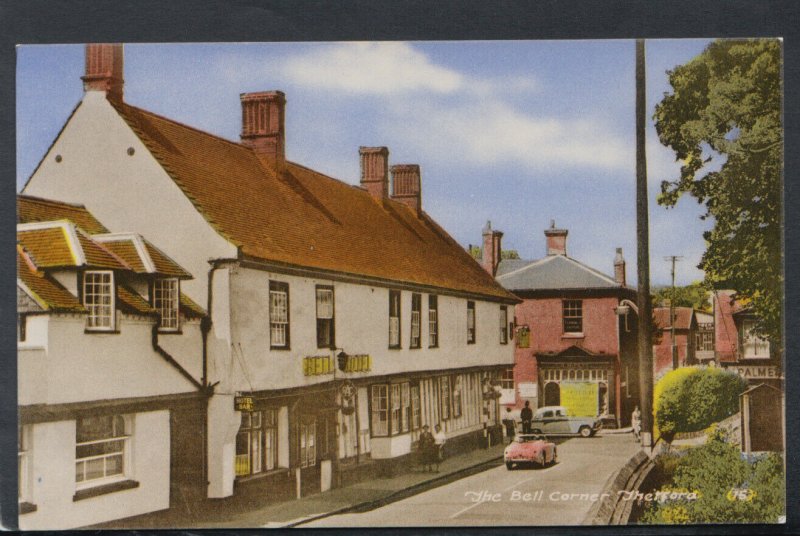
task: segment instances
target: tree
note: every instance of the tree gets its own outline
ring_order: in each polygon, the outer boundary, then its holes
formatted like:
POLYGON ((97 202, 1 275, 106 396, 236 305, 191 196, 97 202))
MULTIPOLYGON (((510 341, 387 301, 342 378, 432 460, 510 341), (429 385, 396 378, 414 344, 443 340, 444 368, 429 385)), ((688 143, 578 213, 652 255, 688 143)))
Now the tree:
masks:
POLYGON ((659 304, 670 298, 675 307, 691 307, 697 310, 701 310, 710 312, 711 308, 707 289, 702 282, 694 282, 689 285, 681 287, 664 287, 657 289, 653 297, 653 303, 659 304))
MULTIPOLYGON (((518 251, 513 249, 507 250, 503 249, 505 250, 501 250, 501 260, 512 259, 520 259, 518 251)), ((470 245, 468 251, 473 258, 480 261, 482 258, 482 254, 483 248, 479 246, 470 245)))
POLYGON ((775 39, 719 40, 712 43, 695 59, 668 72, 672 89, 655 108, 654 120, 661 143, 673 149, 678 160, 683 161, 679 178, 662 182, 658 203, 672 208, 683 194, 688 194, 706 206, 706 211, 702 218, 711 218, 715 226, 704 234, 708 246, 698 267, 705 271, 707 285, 719 289, 735 289, 740 298, 751 299, 754 313, 760 318, 757 330, 777 348, 781 344, 783 275, 781 245, 783 134, 782 118, 781 43, 775 39))

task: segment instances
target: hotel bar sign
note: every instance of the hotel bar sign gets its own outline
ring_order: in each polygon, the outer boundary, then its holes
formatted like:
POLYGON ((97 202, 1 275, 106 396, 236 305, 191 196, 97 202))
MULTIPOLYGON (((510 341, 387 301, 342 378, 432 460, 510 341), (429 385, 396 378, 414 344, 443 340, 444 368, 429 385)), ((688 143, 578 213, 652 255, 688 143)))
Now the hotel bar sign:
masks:
POLYGON ((250 396, 234 396, 234 403, 235 411, 246 411, 251 412, 254 408, 254 397, 250 396))
POLYGON ((741 366, 728 367, 745 379, 783 379, 783 375, 777 366, 768 366, 746 365, 741 366))

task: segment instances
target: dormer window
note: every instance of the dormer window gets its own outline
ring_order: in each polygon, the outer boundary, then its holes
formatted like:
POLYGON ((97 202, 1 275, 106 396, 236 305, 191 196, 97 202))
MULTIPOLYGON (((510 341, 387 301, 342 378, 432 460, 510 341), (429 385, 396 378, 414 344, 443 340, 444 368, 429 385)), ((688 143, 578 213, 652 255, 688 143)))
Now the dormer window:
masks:
POLYGON ((177 331, 179 328, 179 280, 176 278, 155 279, 153 286, 153 307, 157 310, 160 315, 160 322, 159 329, 166 331, 177 331))
POLYGON ((113 271, 85 271, 83 277, 83 304, 88 312, 87 329, 95 331, 112 331, 115 326, 115 320, 114 313, 115 309, 114 280, 113 271))

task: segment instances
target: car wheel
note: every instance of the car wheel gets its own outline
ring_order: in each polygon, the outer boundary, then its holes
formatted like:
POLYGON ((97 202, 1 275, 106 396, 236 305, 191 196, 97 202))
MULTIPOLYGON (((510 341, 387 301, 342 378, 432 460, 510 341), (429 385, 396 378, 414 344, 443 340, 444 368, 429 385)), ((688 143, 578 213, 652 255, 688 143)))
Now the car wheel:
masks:
POLYGON ((587 438, 591 436, 592 435, 592 431, 590 427, 585 425, 580 427, 579 432, 579 433, 582 437, 587 438))
POLYGON ((513 468, 513 463, 511 462, 507 462, 505 463, 507 470, 512 470, 513 468))

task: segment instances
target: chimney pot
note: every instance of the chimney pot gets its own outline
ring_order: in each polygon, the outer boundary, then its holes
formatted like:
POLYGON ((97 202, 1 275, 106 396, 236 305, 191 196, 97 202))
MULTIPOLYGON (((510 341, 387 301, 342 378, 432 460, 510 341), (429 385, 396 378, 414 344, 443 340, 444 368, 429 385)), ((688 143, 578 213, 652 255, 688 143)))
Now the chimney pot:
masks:
POLYGON ((626 262, 623 256, 622 248, 616 248, 616 253, 614 261, 614 269, 615 281, 622 286, 626 286, 626 262))
POLYGON ((392 176, 392 199, 404 203, 418 213, 421 212, 421 184, 420 167, 415 164, 402 164, 400 165, 395 165, 390 168, 392 176))
POLYGON ((109 99, 119 102, 123 101, 123 45, 119 43, 92 43, 85 46, 85 74, 81 77, 83 81, 84 91, 104 91, 109 99))
POLYGON ((286 101, 284 93, 280 91, 268 91, 266 92, 244 93, 240 95, 242 110, 242 123, 241 140, 242 144, 251 148, 259 155, 274 159, 278 163, 282 163, 285 159, 285 107, 286 101))
POLYGON ((359 149, 361 173, 361 186, 369 192, 375 199, 385 199, 388 195, 388 158, 389 152, 387 147, 367 147, 361 146, 359 149))
POLYGON ((568 229, 557 229, 555 226, 555 221, 551 219, 551 224, 550 228, 544 231, 546 237, 547 247, 547 255, 566 255, 566 242, 568 233, 568 229))

